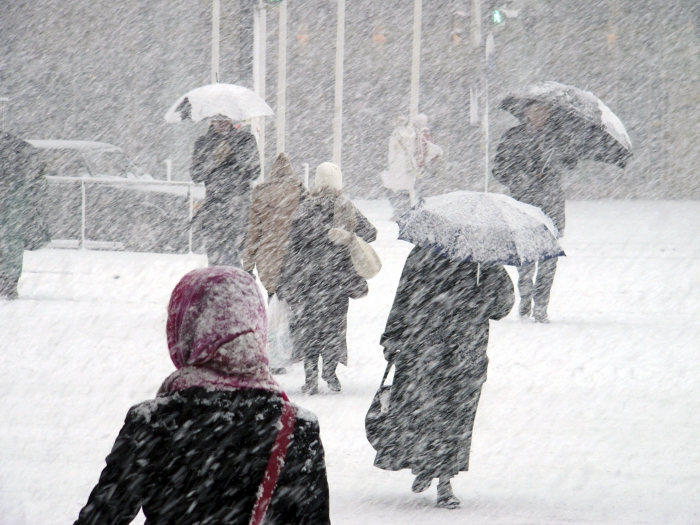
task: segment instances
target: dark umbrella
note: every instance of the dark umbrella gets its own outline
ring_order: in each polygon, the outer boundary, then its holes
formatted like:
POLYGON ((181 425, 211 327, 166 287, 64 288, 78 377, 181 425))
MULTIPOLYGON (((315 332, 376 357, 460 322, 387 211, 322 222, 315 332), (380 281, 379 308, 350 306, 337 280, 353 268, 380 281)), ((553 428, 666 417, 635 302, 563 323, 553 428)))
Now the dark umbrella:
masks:
POLYGON ((550 117, 563 134, 570 138, 571 144, 578 152, 579 158, 604 162, 624 168, 632 156, 632 144, 623 124, 617 116, 599 99, 591 93, 574 87, 550 81, 528 87, 524 90, 507 96, 500 104, 500 108, 509 112, 522 121, 526 121, 525 110, 533 101, 547 105, 552 113, 550 117))

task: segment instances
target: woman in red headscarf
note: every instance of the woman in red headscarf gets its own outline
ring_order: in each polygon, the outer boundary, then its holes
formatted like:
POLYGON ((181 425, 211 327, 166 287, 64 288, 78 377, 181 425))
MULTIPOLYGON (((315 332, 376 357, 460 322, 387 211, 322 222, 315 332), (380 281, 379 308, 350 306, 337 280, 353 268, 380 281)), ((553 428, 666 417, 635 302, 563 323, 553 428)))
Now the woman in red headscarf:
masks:
POLYGON ((313 415, 291 404, 269 372, 265 353, 266 333, 265 305, 255 282, 246 272, 232 267, 209 267, 186 274, 173 291, 168 309, 167 336, 170 354, 177 370, 165 380, 155 400, 143 402, 131 408, 99 480, 75 525, 129 525, 141 507, 150 525, 210 523, 220 525, 272 523, 289 524, 329 524, 329 500, 323 449, 317 420, 313 415))

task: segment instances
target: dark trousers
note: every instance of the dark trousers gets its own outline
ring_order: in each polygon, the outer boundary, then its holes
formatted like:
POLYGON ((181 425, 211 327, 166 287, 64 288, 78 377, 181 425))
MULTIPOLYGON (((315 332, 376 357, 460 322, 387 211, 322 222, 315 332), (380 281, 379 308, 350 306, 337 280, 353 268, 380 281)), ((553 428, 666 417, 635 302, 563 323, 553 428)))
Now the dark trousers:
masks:
POLYGON ((547 260, 518 267, 518 289, 522 301, 529 301, 534 299, 534 308, 536 312, 546 313, 557 264, 557 258, 555 257, 547 260))
MULTIPOLYGON (((305 379, 306 383, 316 382, 318 375, 318 366, 319 356, 313 357, 306 357, 304 361, 305 379)), ((335 377, 335 373, 338 363, 338 361, 334 359, 330 359, 322 358, 322 378, 326 381, 335 377)))

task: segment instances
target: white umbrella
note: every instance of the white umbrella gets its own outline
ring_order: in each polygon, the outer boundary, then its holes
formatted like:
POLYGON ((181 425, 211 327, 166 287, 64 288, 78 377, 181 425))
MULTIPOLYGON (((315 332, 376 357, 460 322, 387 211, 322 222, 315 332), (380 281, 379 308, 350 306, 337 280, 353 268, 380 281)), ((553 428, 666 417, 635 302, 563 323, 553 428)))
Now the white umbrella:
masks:
POLYGON ((234 121, 245 121, 253 118, 275 115, 272 110, 263 99, 247 88, 237 85, 216 83, 197 88, 188 92, 177 100, 166 114, 164 119, 169 123, 174 123, 186 120, 200 121, 222 115, 234 121))
POLYGON ((490 264, 502 264, 518 266, 541 260, 565 255, 557 240, 559 234, 551 220, 538 208, 520 202, 501 194, 460 191, 424 199, 399 219, 399 238, 428 249, 432 249, 453 260, 490 264))

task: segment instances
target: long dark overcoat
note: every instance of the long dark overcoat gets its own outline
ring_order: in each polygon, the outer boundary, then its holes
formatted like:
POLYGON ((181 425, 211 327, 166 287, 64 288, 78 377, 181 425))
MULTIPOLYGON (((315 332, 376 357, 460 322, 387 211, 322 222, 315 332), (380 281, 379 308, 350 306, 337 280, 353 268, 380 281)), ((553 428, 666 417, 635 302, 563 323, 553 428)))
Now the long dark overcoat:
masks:
MULTIPOLYGON (((111 452, 106 459, 106 466, 74 525, 129 525, 141 507, 149 525, 248 525, 277 432, 276 425, 282 412, 279 396, 261 390, 209 391, 198 387, 167 394, 132 407, 111 452)), ((329 524, 329 498, 323 448, 320 439, 318 422, 312 414, 295 407, 296 421, 284 464, 266 516, 268 524, 329 524)))
POLYGON ((195 143, 190 174, 193 181, 205 184, 206 194, 205 201, 195 218, 199 225, 207 242, 207 253, 210 265, 232 265, 239 266, 248 225, 251 195, 251 184, 260 174, 259 154, 255 137, 247 131, 232 129, 229 133, 219 134, 211 126, 205 135, 198 138, 195 143))
MULTIPOLYGON (((358 276, 352 265, 347 247, 331 243, 328 238, 328 231, 334 227, 334 214, 337 200, 342 198, 346 205, 353 206, 340 194, 324 194, 311 197, 300 204, 296 210, 292 222, 283 264, 276 290, 279 297, 287 301, 292 311, 291 331, 294 343, 294 359, 316 358, 320 355, 325 359, 347 364, 347 351, 346 338, 349 298, 358 296, 358 291, 366 290, 366 282, 358 276)), ((355 219, 355 234, 367 242, 376 240, 377 231, 358 209, 354 209, 355 219)))
POLYGON ((565 225, 565 193, 562 187, 562 170, 572 168, 576 165, 578 156, 575 148, 565 128, 553 123, 539 130, 525 124, 509 129, 502 138, 498 146, 493 169, 494 178, 509 188, 512 197, 522 202, 538 207, 552 220, 559 231, 563 233, 565 225))
POLYGON ((46 195, 46 181, 37 158, 36 151, 29 143, 13 135, 3 132, 0 136, 0 277, 19 278, 22 272, 24 249, 37 249, 48 243, 50 239, 42 207, 41 199, 46 195))
POLYGON ((434 477, 451 476, 468 469, 472 430, 481 388, 486 379, 488 361, 487 350, 490 319, 497 320, 508 314, 514 302, 514 288, 510 278, 502 266, 481 266, 479 285, 477 282, 477 263, 454 262, 429 250, 415 247, 407 259, 381 343, 388 350, 398 352, 389 408, 394 431, 376 455, 375 466, 389 470, 409 468, 416 474, 430 474, 434 477))

